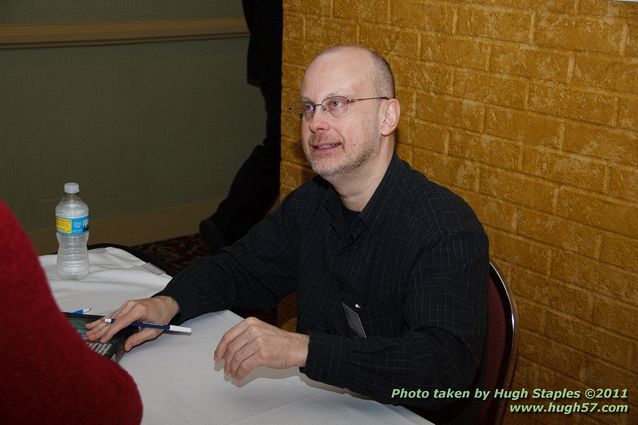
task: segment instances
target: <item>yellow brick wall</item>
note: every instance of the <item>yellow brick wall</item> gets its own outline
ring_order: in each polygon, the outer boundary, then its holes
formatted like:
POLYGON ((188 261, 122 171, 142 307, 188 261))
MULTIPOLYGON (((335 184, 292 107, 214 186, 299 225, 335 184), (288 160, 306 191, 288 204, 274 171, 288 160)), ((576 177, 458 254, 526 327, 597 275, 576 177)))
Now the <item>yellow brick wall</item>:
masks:
POLYGON ((389 60, 395 73, 402 110, 398 148, 399 155, 432 179, 459 193, 473 206, 490 236, 492 257, 503 270, 514 289, 520 316, 520 352, 513 387, 531 389, 629 388, 630 414, 507 415, 507 424, 638 424, 638 4, 604 0, 488 0, 478 1, 394 0, 285 0, 284 5, 282 164, 282 194, 289 192, 311 176, 299 145, 299 125, 284 108, 296 99, 305 66, 319 50, 337 43, 363 44, 380 52, 389 60))

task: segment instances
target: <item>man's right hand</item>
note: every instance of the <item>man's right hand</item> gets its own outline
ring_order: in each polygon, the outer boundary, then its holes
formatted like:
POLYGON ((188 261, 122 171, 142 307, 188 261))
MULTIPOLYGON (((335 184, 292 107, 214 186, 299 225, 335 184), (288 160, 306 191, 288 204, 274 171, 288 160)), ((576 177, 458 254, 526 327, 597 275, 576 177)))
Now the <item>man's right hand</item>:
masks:
MULTIPOLYGON (((106 316, 118 320, 111 324, 104 323, 103 318, 90 323, 85 326, 90 330, 86 333, 87 338, 91 341, 99 340, 102 344, 108 342, 115 334, 135 321, 142 321, 154 323, 169 324, 170 320, 179 312, 179 307, 177 303, 174 299, 167 296, 159 296, 150 298, 135 300, 131 300, 124 302, 120 308, 106 316)), ((128 351, 135 346, 143 342, 157 338, 164 331, 150 328, 140 328, 138 332, 130 336, 126 341, 124 347, 125 351, 128 351)))

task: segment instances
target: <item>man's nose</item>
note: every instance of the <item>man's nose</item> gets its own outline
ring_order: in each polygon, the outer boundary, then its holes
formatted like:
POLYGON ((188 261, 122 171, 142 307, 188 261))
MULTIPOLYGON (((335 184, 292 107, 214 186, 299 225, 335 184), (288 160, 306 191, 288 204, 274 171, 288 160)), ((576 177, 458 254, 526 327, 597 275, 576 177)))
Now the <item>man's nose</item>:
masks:
POLYGON ((310 130, 314 132, 318 132, 327 130, 330 126, 329 120, 330 114, 328 110, 320 105, 317 106, 310 120, 308 121, 310 130))

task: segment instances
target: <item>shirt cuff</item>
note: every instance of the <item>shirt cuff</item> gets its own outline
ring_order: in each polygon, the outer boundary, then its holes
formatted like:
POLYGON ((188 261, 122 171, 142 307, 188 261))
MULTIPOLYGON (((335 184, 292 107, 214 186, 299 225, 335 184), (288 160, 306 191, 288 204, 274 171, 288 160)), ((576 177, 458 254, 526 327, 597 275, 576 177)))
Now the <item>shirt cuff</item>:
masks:
POLYGON ((343 387, 349 382, 346 360, 349 350, 347 338, 341 336, 318 333, 310 333, 309 339, 308 354, 306 361, 306 365, 302 370, 308 377, 314 380, 333 385, 343 387))

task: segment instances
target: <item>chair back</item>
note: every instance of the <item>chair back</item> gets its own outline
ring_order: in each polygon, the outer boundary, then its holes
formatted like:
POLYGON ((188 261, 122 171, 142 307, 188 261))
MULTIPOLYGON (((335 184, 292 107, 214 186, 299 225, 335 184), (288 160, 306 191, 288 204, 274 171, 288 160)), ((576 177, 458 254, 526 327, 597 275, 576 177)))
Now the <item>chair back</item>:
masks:
POLYGON ((511 382, 513 370, 517 354, 516 335, 517 313, 515 301, 508 284, 494 263, 490 260, 490 273, 488 283, 488 319, 486 345, 486 360, 484 380, 484 390, 490 390, 490 396, 483 405, 481 411, 481 425, 501 424, 503 417, 506 399, 493 399, 495 389, 509 389, 511 382))

